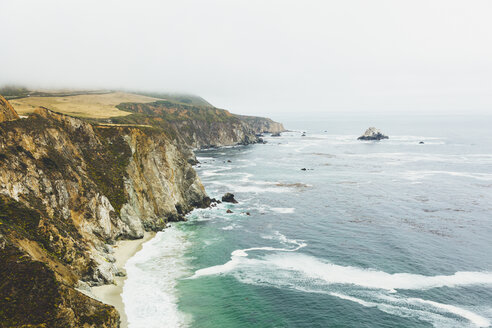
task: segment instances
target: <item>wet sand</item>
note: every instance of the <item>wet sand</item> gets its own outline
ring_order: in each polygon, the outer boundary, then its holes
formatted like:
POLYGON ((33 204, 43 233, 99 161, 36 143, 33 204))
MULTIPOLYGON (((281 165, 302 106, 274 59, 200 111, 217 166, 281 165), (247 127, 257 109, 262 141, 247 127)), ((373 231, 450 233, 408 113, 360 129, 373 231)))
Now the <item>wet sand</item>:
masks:
POLYGON ((155 232, 145 232, 143 239, 133 240, 126 240, 118 241, 114 247, 114 256, 116 260, 115 264, 119 271, 125 272, 125 277, 115 277, 115 284, 92 287, 91 290, 92 294, 99 300, 116 308, 120 315, 121 324, 120 327, 125 328, 128 326, 127 320, 121 295, 123 288, 124 282, 126 279, 126 272, 124 267, 128 259, 135 255, 142 247, 143 243, 147 242, 155 236, 155 232))

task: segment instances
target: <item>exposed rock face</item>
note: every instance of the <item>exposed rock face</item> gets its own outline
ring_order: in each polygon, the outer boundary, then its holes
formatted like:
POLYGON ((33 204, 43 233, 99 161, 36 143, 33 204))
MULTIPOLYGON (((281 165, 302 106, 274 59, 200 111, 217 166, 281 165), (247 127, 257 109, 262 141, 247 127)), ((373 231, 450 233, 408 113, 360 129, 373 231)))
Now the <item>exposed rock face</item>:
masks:
POLYGON ((172 122, 176 130, 180 131, 180 135, 184 144, 196 149, 236 145, 240 144, 245 145, 258 142, 258 139, 255 135, 255 131, 251 129, 245 124, 239 120, 230 122, 207 122, 195 120, 191 121, 172 122))
POLYGON ((129 123, 146 124, 162 128, 170 136, 179 140, 182 145, 198 149, 243 144, 243 145, 260 142, 259 134, 266 132, 278 133, 285 130, 282 125, 267 118, 237 115, 232 114, 228 111, 209 106, 205 107, 172 103, 167 101, 159 101, 152 103, 126 103, 118 105, 119 109, 135 113, 129 116, 114 118, 112 122, 123 123, 129 123))
POLYGON ((9 121, 19 119, 19 117, 17 113, 7 100, 2 96, 0 94, 0 122, 9 121))
POLYGON ((376 127, 371 127, 367 129, 363 135, 358 138, 358 140, 375 140, 388 139, 389 137, 383 134, 382 134, 380 130, 375 128, 376 127))
MULTIPOLYGON (((112 127, 95 125, 41 108, 26 119, 20 119, 15 111, 5 99, 0 96, 0 326, 15 327, 52 327, 57 328, 92 327, 114 328, 119 326, 119 315, 115 309, 85 295, 77 289, 113 282, 117 271, 111 245, 118 239, 142 238, 144 231, 163 229, 169 221, 181 220, 185 214, 195 207, 206 207, 217 201, 208 197, 192 165, 198 163, 190 147, 220 146, 258 142, 257 133, 283 131, 281 124, 262 118, 242 117, 211 107, 199 107, 158 102, 149 104, 128 104, 122 107, 136 113, 122 118, 123 123, 147 124, 151 127, 112 127)), ((225 199, 236 203, 233 194, 225 199)))
POLYGON ((234 194, 230 193, 226 193, 226 195, 225 193, 223 197, 222 195, 222 202, 237 203, 238 203, 236 199, 234 198, 234 194))
POLYGON ((8 213, 8 217, 4 216, 0 219, 0 279, 2 283, 0 289, 0 327, 101 327, 106 328, 119 326, 119 315, 113 307, 101 303, 77 291, 73 287, 77 280, 77 276, 69 271, 67 267, 57 258, 57 254, 49 252, 44 246, 49 240, 42 229, 38 229, 37 225, 41 219, 39 213, 4 195, 0 195, 0 209, 2 213, 8 213))
POLYGON ((110 244, 119 238, 140 238, 145 230, 161 230, 170 220, 178 220, 195 206, 208 206, 210 202, 198 177, 188 161, 188 153, 181 151, 175 141, 159 131, 144 128, 98 127, 74 118, 39 109, 36 114, 24 119, 0 123, 0 282, 0 322, 9 326, 42 325, 49 327, 118 327, 119 316, 115 309, 85 296, 74 288, 81 279, 85 284, 94 285, 112 282, 116 273, 110 244))
POLYGON ((206 195, 203 187, 194 170, 178 147, 172 143, 160 133, 145 133, 135 128, 131 133, 125 137, 132 151, 132 156, 127 170, 128 176, 125 180, 125 188, 128 195, 128 202, 121 208, 121 219, 131 227, 136 227, 129 232, 131 237, 143 237, 143 230, 160 230, 164 228, 167 221, 176 221, 195 207, 201 207, 210 205, 210 200, 206 195))
POLYGON ((252 116, 236 115, 240 120, 248 124, 249 127, 254 130, 257 134, 266 133, 277 133, 284 132, 285 130, 284 126, 280 123, 274 121, 268 118, 258 117, 252 116))

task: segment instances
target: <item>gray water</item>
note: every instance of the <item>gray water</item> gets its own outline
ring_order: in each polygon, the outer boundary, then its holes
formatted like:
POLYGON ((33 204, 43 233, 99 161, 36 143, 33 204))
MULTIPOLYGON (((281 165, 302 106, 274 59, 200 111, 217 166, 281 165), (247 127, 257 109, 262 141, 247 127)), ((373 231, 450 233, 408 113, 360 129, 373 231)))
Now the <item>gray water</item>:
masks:
POLYGON ((197 154, 201 163, 197 169, 209 195, 218 198, 226 192, 233 192, 240 204, 220 204, 217 208, 195 211, 188 216, 188 220, 160 233, 127 264, 128 277, 123 295, 131 327, 488 327, 492 319, 492 137, 490 117, 409 117, 393 116, 389 117, 336 117, 308 121, 283 119, 287 128, 294 130, 278 138, 266 136, 267 144, 204 151, 197 154), (370 125, 375 125, 389 135, 391 139, 378 142, 356 141, 357 137, 370 125))

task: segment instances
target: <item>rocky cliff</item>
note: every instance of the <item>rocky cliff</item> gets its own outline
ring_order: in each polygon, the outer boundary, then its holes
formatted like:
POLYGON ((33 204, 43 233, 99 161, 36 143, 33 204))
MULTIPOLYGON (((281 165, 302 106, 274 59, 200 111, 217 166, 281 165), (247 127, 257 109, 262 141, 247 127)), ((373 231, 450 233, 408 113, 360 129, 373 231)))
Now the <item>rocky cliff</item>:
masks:
POLYGON ((200 98, 179 97, 174 101, 163 100, 150 103, 123 103, 117 107, 132 114, 102 122, 96 119, 83 120, 40 108, 27 118, 20 118, 10 104, 0 95, 0 327, 119 327, 119 315, 114 308, 91 298, 79 291, 91 286, 112 283, 118 273, 114 263, 112 246, 118 239, 140 239, 146 231, 161 231, 169 221, 181 220, 192 208, 209 206, 211 202, 191 164, 194 160, 192 148, 258 143, 257 133, 283 131, 282 125, 266 118, 235 115, 214 107, 200 98))
POLYGON ((2 96, 0 94, 0 122, 8 121, 12 120, 19 119, 19 117, 17 113, 7 100, 2 96))
POLYGON ((101 303, 81 293, 75 288, 112 282, 116 273, 111 245, 118 239, 142 237, 144 231, 163 229, 168 221, 177 220, 194 207, 208 206, 210 202, 198 177, 188 161, 188 154, 181 149, 177 140, 155 128, 109 127, 95 125, 41 108, 28 118, 1 122, 0 130, 0 326, 11 327, 29 326, 34 327, 119 327, 119 315, 113 307, 101 303))
POLYGON ((131 115, 111 119, 112 123, 140 124, 153 126, 165 131, 172 138, 179 140, 180 144, 195 148, 205 148, 217 146, 226 146, 255 143, 259 141, 257 134, 265 132, 280 132, 284 131, 283 125, 266 118, 231 114, 229 111, 209 106, 190 105, 163 100, 150 103, 123 103, 116 107, 122 110, 131 112, 131 115))
POLYGON ((236 115, 240 120, 244 122, 253 130, 257 133, 273 133, 273 134, 282 132, 286 131, 283 125, 268 118, 252 116, 236 115))

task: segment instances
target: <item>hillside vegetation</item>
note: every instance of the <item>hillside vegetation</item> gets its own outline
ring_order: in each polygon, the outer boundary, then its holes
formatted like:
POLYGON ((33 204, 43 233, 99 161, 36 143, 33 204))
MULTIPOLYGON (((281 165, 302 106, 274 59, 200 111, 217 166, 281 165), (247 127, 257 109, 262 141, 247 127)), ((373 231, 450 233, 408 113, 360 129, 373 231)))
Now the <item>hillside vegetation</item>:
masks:
POLYGON ((134 93, 146 96, 151 97, 157 98, 170 101, 174 103, 206 107, 215 107, 208 102, 204 99, 198 96, 186 94, 169 93, 155 92, 132 92, 134 93))
POLYGON ((121 111, 116 106, 123 102, 127 102, 146 103, 155 101, 159 99, 141 95, 119 92, 108 92, 110 93, 96 94, 92 93, 79 95, 80 94, 69 95, 65 94, 61 96, 52 96, 52 94, 46 94, 46 96, 32 96, 10 100, 11 105, 15 108, 19 115, 27 115, 33 112, 36 107, 44 107, 54 111, 76 117, 86 118, 101 119, 128 115, 128 112, 121 111))
POLYGON ((182 94, 142 92, 135 93, 123 92, 93 91, 55 90, 29 91, 29 96, 12 99, 10 102, 18 113, 23 116, 31 114, 37 107, 43 107, 59 113, 81 118, 93 124, 107 126, 118 126, 149 127, 160 131, 185 146, 196 148, 210 147, 224 145, 253 143, 258 141, 256 134, 264 132, 279 132, 284 130, 283 126, 269 119, 259 117, 235 115, 226 110, 217 108, 198 96, 182 94))
POLYGON ((245 144, 261 142, 257 132, 284 130, 282 125, 265 118, 239 116, 202 102, 199 97, 165 99, 121 92, 71 92, 62 90, 41 95, 12 99, 12 104, 27 117, 19 117, 9 102, 0 96, 0 327, 118 328, 120 319, 116 309, 93 298, 90 287, 115 283, 115 277, 121 273, 115 263, 113 245, 119 239, 141 239, 146 231, 161 231, 172 221, 183 220, 186 213, 197 207, 208 207, 212 203, 192 166, 198 162, 190 148, 245 144))

